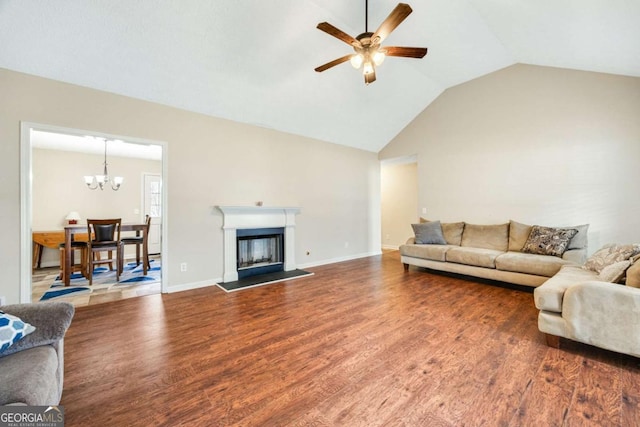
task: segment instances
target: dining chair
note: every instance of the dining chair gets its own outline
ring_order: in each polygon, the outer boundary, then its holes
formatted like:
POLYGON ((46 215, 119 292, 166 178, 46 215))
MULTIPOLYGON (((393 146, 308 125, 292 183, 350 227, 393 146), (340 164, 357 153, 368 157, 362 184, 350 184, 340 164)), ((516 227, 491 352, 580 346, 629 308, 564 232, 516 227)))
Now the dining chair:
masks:
MULTIPOLYGON (((150 230, 151 216, 146 214, 145 219, 146 229, 141 236, 129 236, 121 238, 121 250, 122 252, 121 259, 124 260, 124 250, 126 245, 136 245, 136 266, 140 265, 140 254, 141 250, 145 244, 149 244, 145 240, 145 233, 148 238, 149 230, 150 230)), ((143 254, 146 252, 146 259, 142 262, 146 262, 148 270, 151 268, 149 259, 148 255, 148 251, 142 250, 143 254)), ((120 266, 120 273, 122 273, 124 266, 124 262, 122 262, 120 266)))
MULTIPOLYGON (((88 246, 87 242, 83 241, 73 241, 71 245, 72 250, 71 252, 72 256, 71 267, 71 271, 67 274, 71 274, 74 272, 81 272, 84 277, 87 277, 87 272, 88 246), (81 259, 80 264, 76 264, 73 257, 75 250, 80 250, 81 259)), ((59 280, 64 281, 65 271, 65 243, 59 243, 60 263, 60 269, 59 280)))
POLYGON ((116 279, 119 280, 120 272, 120 267, 122 263, 121 254, 121 240, 120 236, 121 224, 121 219, 87 219, 88 235, 88 271, 89 285, 92 285, 93 274, 95 265, 105 264, 109 264, 110 270, 113 270, 113 263, 116 262, 116 279), (101 259, 101 253, 107 252, 107 258, 101 259), (98 255, 98 259, 96 259, 95 255, 98 255))

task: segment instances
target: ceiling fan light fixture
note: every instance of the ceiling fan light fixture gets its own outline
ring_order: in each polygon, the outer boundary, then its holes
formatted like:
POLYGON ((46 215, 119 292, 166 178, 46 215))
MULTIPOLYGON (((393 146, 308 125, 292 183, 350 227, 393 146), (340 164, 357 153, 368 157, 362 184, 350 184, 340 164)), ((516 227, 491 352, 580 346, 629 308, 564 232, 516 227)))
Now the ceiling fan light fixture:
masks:
POLYGON ((382 64, 383 63, 386 56, 385 53, 379 50, 376 50, 372 56, 372 58, 376 66, 378 66, 382 64))
POLYGON ((376 81, 376 74, 375 67, 380 66, 384 61, 386 56, 410 58, 423 58, 427 52, 427 48, 389 46, 383 47, 381 45, 391 32, 407 18, 412 12, 411 6, 404 3, 399 3, 381 24, 375 32, 368 32, 368 0, 365 0, 365 32, 360 34, 355 38, 327 22, 322 22, 317 25, 318 29, 336 38, 349 45, 355 50, 355 54, 348 54, 315 68, 315 72, 322 72, 342 63, 349 61, 354 68, 359 69, 362 65, 366 85, 376 81))
POLYGON ((356 69, 359 69, 362 65, 364 61, 364 58, 362 54, 358 53, 351 56, 350 61, 351 65, 356 69))
POLYGON ((368 61, 364 63, 363 70, 363 74, 367 75, 372 73, 374 72, 374 68, 373 64, 369 61, 368 61))

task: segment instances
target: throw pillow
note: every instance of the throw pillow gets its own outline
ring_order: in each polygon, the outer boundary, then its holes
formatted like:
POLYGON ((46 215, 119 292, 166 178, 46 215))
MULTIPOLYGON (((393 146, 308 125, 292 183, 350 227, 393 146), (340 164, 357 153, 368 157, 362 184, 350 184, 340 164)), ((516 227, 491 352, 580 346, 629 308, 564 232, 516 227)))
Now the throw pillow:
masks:
POLYGON ((631 261, 627 260, 626 261, 622 261, 611 264, 603 268, 599 274, 599 280, 614 283, 620 283, 621 279, 625 276, 626 269, 631 265, 631 261))
POLYGON ((430 222, 417 224, 411 224, 415 234, 415 244, 439 244, 443 245, 448 244, 444 238, 440 221, 434 221, 430 222))
POLYGON ((583 267, 585 269, 595 271, 599 273, 607 266, 619 262, 628 260, 636 254, 636 246, 629 244, 624 245, 612 244, 607 244, 593 254, 586 262, 583 267))
POLYGON ((588 232, 589 224, 582 225, 567 227, 563 228, 569 228, 578 230, 578 232, 570 241, 567 250, 574 249, 582 249, 587 248, 588 244, 588 232))
POLYGON ((0 353, 6 350, 12 345, 35 330, 35 327, 15 316, 0 311, 0 353))
MULTIPOLYGON (((463 232, 465 224, 464 222, 446 223, 441 223, 441 225, 443 236, 448 245, 453 245, 460 246, 463 232)), ((424 218, 420 217, 420 223, 426 223, 433 222, 424 218)))
POLYGON ((528 253, 561 257, 566 250, 571 239, 577 234, 578 230, 574 229, 570 229, 546 227, 534 225, 524 246, 522 252, 528 253))

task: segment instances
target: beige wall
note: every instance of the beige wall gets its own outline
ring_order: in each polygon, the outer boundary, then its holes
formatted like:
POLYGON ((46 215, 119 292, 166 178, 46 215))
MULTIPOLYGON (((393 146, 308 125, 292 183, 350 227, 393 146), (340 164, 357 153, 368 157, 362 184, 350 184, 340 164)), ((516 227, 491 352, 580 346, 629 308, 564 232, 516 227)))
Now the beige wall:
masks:
POLYGON ((382 242, 384 248, 396 248, 406 242, 407 238, 413 235, 411 224, 418 222, 418 186, 417 163, 398 163, 382 164, 381 169, 381 214, 382 242))
POLYGON ((13 303, 19 300, 20 178, 20 122, 24 121, 166 142, 168 161, 168 241, 169 288, 177 289, 205 284, 222 277, 222 217, 213 206, 220 205, 250 205, 261 199, 266 206, 300 206, 303 212, 297 217, 296 242, 296 261, 302 265, 317 264, 380 252, 380 233, 379 164, 376 154, 270 130, 188 112, 152 103, 0 69, 0 169, 3 175, 0 190, 0 211, 5 229, 0 238, 0 266, 5 278, 0 284, 0 293, 13 303), (188 271, 181 273, 179 267, 182 262, 188 262, 188 271))
MULTIPOLYGON (((37 231, 61 229, 66 223, 65 218, 70 211, 77 211, 82 219, 79 223, 84 225, 86 218, 122 218, 123 222, 137 222, 143 220, 143 213, 135 214, 135 210, 142 212, 143 183, 143 173, 161 174, 161 161, 156 161, 112 156, 108 157, 109 172, 113 176, 122 176, 125 180, 121 188, 116 192, 108 188, 102 191, 87 189, 83 179, 84 175, 102 174, 103 155, 95 155, 44 149, 32 149, 32 230, 37 231)), ((58 251, 45 249, 42 260, 42 266, 59 265, 58 251)), ((128 256, 135 253, 134 246, 125 247, 128 256)))
POLYGON ((462 220, 474 223, 498 223, 513 219, 532 224, 557 226, 590 223, 590 252, 609 242, 640 242, 640 199, 636 185, 640 180, 640 78, 627 77, 526 65, 516 65, 447 90, 379 153, 381 159, 418 154, 419 209, 427 208, 426 217, 446 221, 462 220))

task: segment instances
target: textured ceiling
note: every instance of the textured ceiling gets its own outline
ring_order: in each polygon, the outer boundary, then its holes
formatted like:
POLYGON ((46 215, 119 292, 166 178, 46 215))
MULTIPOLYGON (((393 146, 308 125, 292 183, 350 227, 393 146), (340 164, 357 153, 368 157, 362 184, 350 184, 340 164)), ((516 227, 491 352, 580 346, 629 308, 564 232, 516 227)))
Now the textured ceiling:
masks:
MULTIPOLYGON (((351 52, 348 45, 314 28, 324 20, 354 36, 364 31, 364 0, 135 0, 0 0, 0 67, 182 108, 188 110, 377 152, 447 88, 516 63, 524 63, 610 73, 640 77, 640 0, 410 0, 414 12, 393 32, 383 45, 429 47, 429 52, 424 59, 389 58, 377 70, 377 82, 365 87, 361 73, 345 63, 322 73, 312 71, 317 66, 351 52)), ((370 0, 369 5, 369 30, 374 30, 398 3, 394 0, 370 0)))

